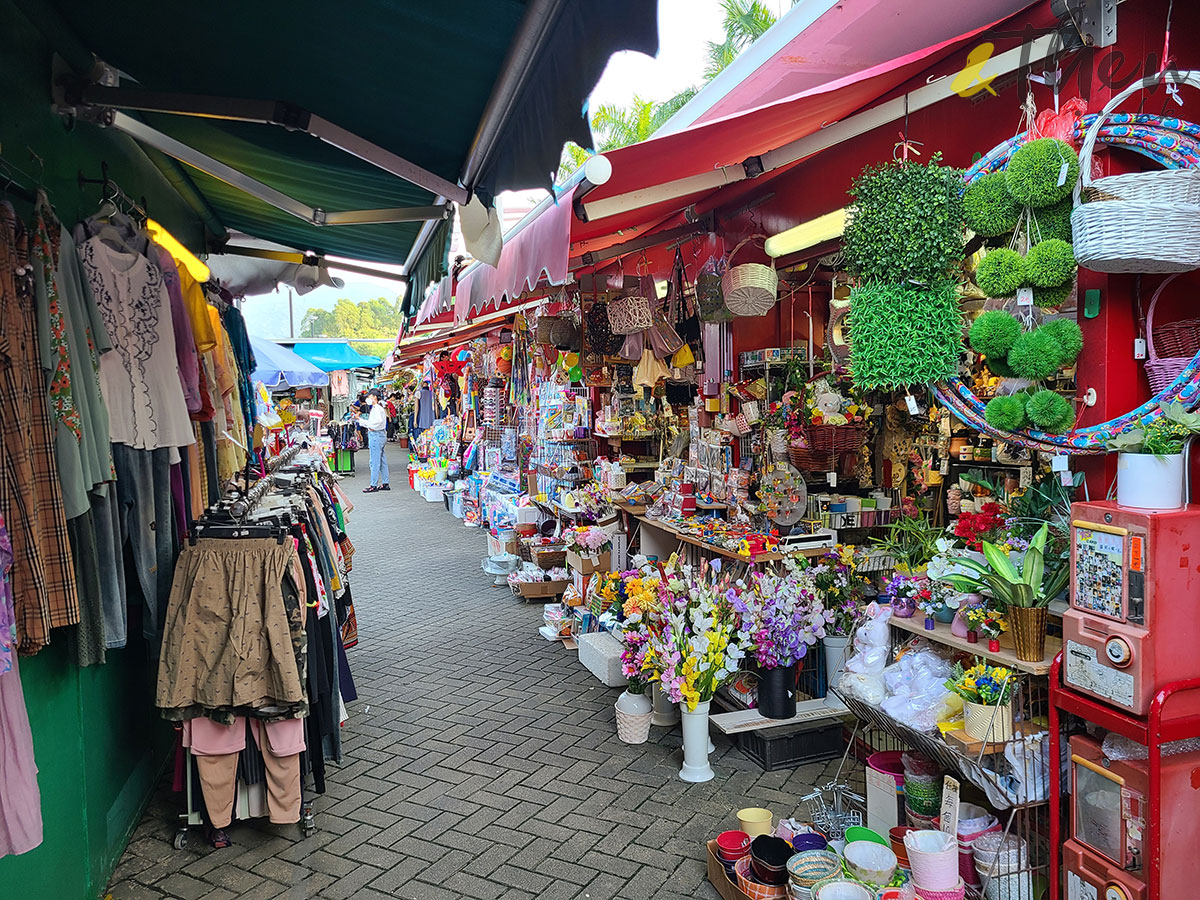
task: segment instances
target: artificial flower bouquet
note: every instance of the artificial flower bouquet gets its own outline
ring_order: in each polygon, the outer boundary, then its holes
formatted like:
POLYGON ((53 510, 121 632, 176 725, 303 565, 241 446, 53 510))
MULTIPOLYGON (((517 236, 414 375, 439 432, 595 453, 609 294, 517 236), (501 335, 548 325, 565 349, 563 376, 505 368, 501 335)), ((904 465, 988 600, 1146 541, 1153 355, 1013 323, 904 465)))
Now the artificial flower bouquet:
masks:
POLYGON ((992 640, 998 640, 1000 636, 1008 630, 1008 624, 1002 612, 993 608, 987 603, 969 605, 963 609, 962 616, 966 623, 969 630, 977 632, 992 640))
POLYGON ((837 426, 864 423, 871 407, 866 404, 851 384, 834 379, 830 374, 818 378, 810 383, 805 393, 804 402, 800 409, 803 424, 837 426))
POLYGON ((978 662, 966 670, 960 661, 955 666, 952 676, 945 684, 946 688, 959 696, 966 702, 987 706, 1003 706, 1011 701, 1014 682, 1012 671, 1005 667, 978 662))
POLYGON ((734 606, 734 600, 746 587, 721 574, 719 564, 704 563, 700 567, 680 566, 665 570, 668 576, 659 582, 660 610, 651 614, 649 651, 662 689, 670 701, 683 703, 688 711, 695 711, 699 704, 710 701, 719 686, 734 674, 745 654, 740 635, 741 617, 734 606))
POLYGON ((815 596, 824 616, 826 636, 849 636, 864 615, 862 599, 864 592, 864 580, 856 571, 856 562, 853 548, 843 545, 838 545, 810 565, 809 570, 815 596))
POLYGON ((609 533, 603 529, 596 526, 577 526, 567 531, 564 536, 567 550, 581 557, 596 558, 601 554, 611 550, 612 545, 609 533))
POLYGON ((998 545, 1004 545, 1010 531, 1003 507, 994 501, 982 504, 978 512, 962 512, 955 523, 953 533, 959 545, 967 549, 978 552, 982 550, 982 542, 987 542, 998 545))
POLYGON ((897 573, 890 579, 884 590, 884 596, 893 608, 894 615, 904 618, 911 617, 919 606, 924 609, 924 603, 933 601, 930 583, 926 578, 906 575, 897 573))
POLYGON ((742 591, 730 590, 726 595, 740 617, 739 643, 753 655, 761 669, 793 666, 805 657, 809 648, 826 635, 824 611, 817 597, 811 571, 801 562, 788 557, 778 573, 752 572, 750 584, 742 591))

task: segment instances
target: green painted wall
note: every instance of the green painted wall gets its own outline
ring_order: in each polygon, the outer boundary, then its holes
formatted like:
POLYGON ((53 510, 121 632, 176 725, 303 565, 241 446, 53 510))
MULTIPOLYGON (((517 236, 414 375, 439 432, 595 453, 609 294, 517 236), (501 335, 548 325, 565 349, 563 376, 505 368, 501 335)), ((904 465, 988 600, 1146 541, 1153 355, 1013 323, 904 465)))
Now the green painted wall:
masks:
MULTIPOLYGON (((65 633, 55 631, 52 645, 33 658, 21 659, 20 668, 38 764, 45 838, 41 847, 21 856, 0 858, 0 896, 6 900, 94 900, 104 888, 167 757, 172 731, 159 717, 153 703, 154 670, 139 639, 123 650, 110 652, 105 666, 81 669, 73 663, 65 633)), ((111 177, 135 198, 145 197, 151 213, 183 242, 202 247, 200 222, 145 153, 129 138, 80 122, 69 128, 50 110, 51 45, 13 0, 0 0, 0 157, 26 172, 37 173, 28 151, 34 150, 45 162, 43 183, 60 218, 69 224, 95 211, 100 199, 96 185, 81 190, 75 178, 81 169, 90 177, 100 177, 101 160, 108 163, 111 177)), ((29 212, 16 202, 19 215, 29 212)))

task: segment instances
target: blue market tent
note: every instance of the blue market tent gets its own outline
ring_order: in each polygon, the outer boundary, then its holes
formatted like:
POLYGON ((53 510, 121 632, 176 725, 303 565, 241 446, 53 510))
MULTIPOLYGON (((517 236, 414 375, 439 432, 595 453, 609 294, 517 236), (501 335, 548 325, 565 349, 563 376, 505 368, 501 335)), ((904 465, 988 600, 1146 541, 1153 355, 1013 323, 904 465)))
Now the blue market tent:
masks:
POLYGON ((257 365, 251 377, 252 382, 261 381, 268 388, 322 387, 329 385, 329 377, 323 370, 286 347, 266 339, 251 336, 249 338, 257 365))
POLYGON ((295 353, 325 372, 363 368, 375 368, 381 365, 382 361, 379 357, 361 354, 346 341, 331 340, 329 341, 308 341, 295 343, 292 348, 295 353))

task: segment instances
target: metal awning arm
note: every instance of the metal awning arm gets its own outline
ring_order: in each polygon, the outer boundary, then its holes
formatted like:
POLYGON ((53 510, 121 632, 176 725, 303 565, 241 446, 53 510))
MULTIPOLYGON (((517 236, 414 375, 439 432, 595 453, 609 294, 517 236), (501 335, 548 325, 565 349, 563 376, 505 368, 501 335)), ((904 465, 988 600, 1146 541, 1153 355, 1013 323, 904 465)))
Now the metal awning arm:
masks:
POLYGON ((274 125, 308 134, 415 185, 460 204, 468 202, 470 195, 468 191, 321 117, 294 103, 234 98, 223 98, 152 91, 137 88, 111 87, 90 83, 66 85, 66 103, 76 106, 131 110, 274 125))

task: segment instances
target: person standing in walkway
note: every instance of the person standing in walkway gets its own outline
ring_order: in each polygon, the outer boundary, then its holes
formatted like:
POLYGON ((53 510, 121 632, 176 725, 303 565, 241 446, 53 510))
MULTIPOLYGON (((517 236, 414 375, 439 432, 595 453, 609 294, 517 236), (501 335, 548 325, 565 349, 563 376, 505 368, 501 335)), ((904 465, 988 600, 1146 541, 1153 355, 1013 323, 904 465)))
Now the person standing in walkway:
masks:
POLYGON ((359 419, 358 423, 366 432, 369 451, 371 480, 369 486, 362 492, 369 493, 381 490, 390 491, 389 474, 386 452, 386 438, 387 418, 384 408, 380 402, 377 393, 371 391, 365 399, 369 409, 368 416, 359 419))

